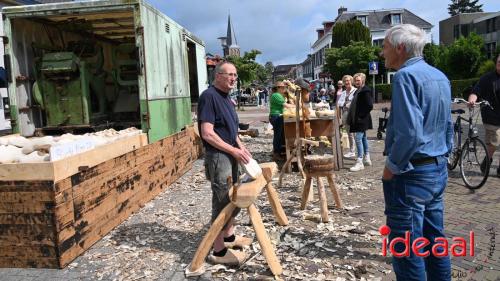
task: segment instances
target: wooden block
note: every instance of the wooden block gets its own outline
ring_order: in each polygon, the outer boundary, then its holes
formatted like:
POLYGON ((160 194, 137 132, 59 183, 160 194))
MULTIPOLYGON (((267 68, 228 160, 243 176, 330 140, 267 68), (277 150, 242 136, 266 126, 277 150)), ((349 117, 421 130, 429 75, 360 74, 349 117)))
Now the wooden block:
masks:
POLYGON ((262 163, 258 165, 261 167, 263 175, 267 182, 271 182, 274 175, 278 172, 278 168, 276 163, 274 162, 265 162, 267 163, 262 163))
POLYGON ((256 199, 260 193, 267 183, 262 174, 253 181, 241 184, 240 186, 231 188, 229 192, 231 200, 237 207, 242 208, 246 208, 252 204, 256 199), (236 198, 234 198, 234 188, 236 188, 236 198))

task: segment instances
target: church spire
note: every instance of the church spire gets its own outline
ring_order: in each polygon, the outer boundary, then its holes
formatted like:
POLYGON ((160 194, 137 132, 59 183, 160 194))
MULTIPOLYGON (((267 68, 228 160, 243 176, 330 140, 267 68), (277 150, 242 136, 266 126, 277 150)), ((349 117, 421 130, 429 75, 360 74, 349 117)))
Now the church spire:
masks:
POLYGON ((228 14, 228 20, 226 37, 221 37, 217 38, 220 39, 222 44, 224 56, 240 56, 240 47, 238 46, 236 38, 234 29, 232 25, 230 14, 228 14))

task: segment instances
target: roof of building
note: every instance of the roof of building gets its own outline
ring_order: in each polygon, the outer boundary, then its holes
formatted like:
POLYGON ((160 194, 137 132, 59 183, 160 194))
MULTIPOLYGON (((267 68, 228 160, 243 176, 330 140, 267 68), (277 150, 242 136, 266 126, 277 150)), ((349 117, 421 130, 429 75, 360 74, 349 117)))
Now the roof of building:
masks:
POLYGON ((494 18, 498 16, 500 16, 500 11, 496 12, 488 12, 484 13, 484 16, 475 19, 474 18, 472 22, 476 23, 479 22, 489 19, 494 18))
POLYGON ((293 68, 297 66, 297 64, 290 64, 286 65, 279 65, 275 66, 274 71, 274 72, 278 72, 282 73, 283 72, 287 73, 293 68))
POLYGON ((26 0, 2 0, 4 1, 0 1, 0 3, 4 3, 8 5, 31 5, 43 3, 42 1, 26 0))
POLYGON ((433 25, 410 11, 406 9, 383 9, 381 10, 353 11, 346 11, 337 17, 336 22, 345 22, 354 18, 359 15, 364 15, 368 16, 368 27, 370 31, 379 30, 384 30, 388 29, 392 27, 390 15, 393 14, 400 13, 402 16, 402 23, 412 24, 421 28, 432 28, 433 25))

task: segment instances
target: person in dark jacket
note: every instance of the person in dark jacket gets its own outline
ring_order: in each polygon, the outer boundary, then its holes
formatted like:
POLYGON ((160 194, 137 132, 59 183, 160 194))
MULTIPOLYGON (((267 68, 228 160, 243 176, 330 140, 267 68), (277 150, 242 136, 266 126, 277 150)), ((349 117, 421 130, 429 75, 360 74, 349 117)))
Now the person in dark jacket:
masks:
MULTIPOLYGON (((482 119, 485 130, 485 140, 488 151, 488 155, 491 161, 493 160, 493 155, 497 148, 500 147, 500 53, 496 58, 496 67, 495 71, 490 72, 482 76, 473 89, 468 99, 470 104, 474 105, 478 99, 482 99, 486 100, 490 103, 491 107, 485 107, 481 108, 482 119)), ((481 166, 481 170, 486 170, 486 164, 484 160, 481 166)), ((500 177, 500 161, 497 170, 497 176, 500 177)))
POLYGON ((363 170, 365 165, 370 166, 372 165, 369 153, 369 147, 366 134, 366 131, 373 128, 372 121, 370 113, 373 108, 372 91, 369 87, 365 86, 366 75, 362 73, 358 73, 354 75, 354 84, 357 89, 355 93, 349 110, 347 122, 349 125, 349 132, 355 134, 355 140, 357 151, 357 157, 356 164, 349 170, 354 172, 363 170))

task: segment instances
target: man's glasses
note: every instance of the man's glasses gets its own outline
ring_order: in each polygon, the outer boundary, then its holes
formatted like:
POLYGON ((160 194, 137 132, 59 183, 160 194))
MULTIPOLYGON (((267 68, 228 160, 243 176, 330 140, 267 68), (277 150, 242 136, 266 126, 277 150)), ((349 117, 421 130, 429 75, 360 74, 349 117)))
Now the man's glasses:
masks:
POLYGON ((219 74, 227 75, 231 77, 238 78, 238 75, 235 73, 227 73, 219 72, 219 74))

